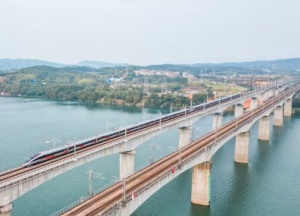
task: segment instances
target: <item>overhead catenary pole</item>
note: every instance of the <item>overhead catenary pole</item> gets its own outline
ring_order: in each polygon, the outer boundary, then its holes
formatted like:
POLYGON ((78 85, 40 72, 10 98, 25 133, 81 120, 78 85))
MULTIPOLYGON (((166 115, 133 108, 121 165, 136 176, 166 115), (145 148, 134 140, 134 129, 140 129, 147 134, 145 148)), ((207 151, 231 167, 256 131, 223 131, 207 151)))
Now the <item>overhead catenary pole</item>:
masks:
POLYGON ((59 140, 61 139, 56 138, 54 134, 52 140, 44 142, 46 143, 44 144, 49 144, 51 141, 53 146, 51 147, 54 149, 56 147, 56 143, 61 141, 59 140))
POLYGON ((125 141, 128 141, 126 140, 127 136, 127 124, 125 124, 125 141))
POLYGON ((123 177, 122 186, 122 204, 125 205, 126 199, 126 179, 127 178, 123 177))
POLYGON ((77 146, 76 145, 76 137, 74 137, 74 160, 76 161, 77 160, 76 155, 77 146))
POLYGON ((151 155, 150 164, 154 163, 154 145, 152 142, 151 146, 152 154, 151 155))
POLYGON ((162 127, 162 115, 160 111, 160 130, 162 127))
POLYGON ((89 170, 89 188, 88 193, 91 198, 93 195, 93 185, 92 187, 93 181, 93 171, 91 170, 89 170))
POLYGON ((104 178, 102 173, 97 173, 92 171, 94 170, 89 170, 88 175, 89 173, 89 180, 88 178, 89 183, 89 187, 88 192, 89 197, 92 197, 93 195, 93 179, 96 178, 105 179, 105 176, 104 178))

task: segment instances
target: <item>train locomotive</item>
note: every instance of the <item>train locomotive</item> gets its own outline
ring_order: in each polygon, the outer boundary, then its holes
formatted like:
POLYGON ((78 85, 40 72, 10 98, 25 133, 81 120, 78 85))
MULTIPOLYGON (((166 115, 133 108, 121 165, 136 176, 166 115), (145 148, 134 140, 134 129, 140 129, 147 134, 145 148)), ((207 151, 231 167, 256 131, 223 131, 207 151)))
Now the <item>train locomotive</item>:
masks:
POLYGON ((241 97, 242 93, 238 93, 233 95, 216 100, 209 102, 203 103, 199 105, 192 107, 189 109, 183 109, 160 117, 153 120, 146 121, 135 125, 129 126, 120 130, 111 132, 76 142, 72 144, 54 149, 40 152, 31 157, 21 165, 25 167, 34 165, 45 162, 50 160, 73 152, 93 145, 100 144, 111 139, 119 137, 123 137, 127 135, 136 131, 164 123, 175 118, 181 117, 192 113, 200 111, 231 100, 241 97))

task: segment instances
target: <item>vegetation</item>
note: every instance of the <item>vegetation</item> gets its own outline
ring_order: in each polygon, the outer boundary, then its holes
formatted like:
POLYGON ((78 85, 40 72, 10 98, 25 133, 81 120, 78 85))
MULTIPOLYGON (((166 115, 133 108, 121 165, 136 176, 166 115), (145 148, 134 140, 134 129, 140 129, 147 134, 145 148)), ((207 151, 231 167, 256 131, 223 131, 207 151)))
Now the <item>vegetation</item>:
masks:
MULTIPOLYGON (((21 69, 15 72, 4 73, 0 75, 0 94, 5 96, 14 96, 30 98, 39 98, 56 100, 61 101, 78 101, 94 103, 104 103, 141 106, 169 108, 179 109, 185 107, 189 107, 191 104, 196 105, 206 101, 207 97, 213 98, 216 91, 218 96, 226 93, 231 94, 245 89, 238 86, 230 86, 226 84, 226 77, 222 76, 206 76, 204 81, 199 79, 188 79, 181 76, 171 78, 166 76, 161 76, 155 75, 151 76, 147 76, 147 91, 143 83, 146 81, 145 76, 134 74, 135 70, 142 69, 138 66, 131 66, 127 68, 120 66, 95 69, 96 68, 72 66, 57 68, 47 66, 37 66, 21 69), (187 96, 187 92, 193 92, 189 95, 193 95, 192 101, 187 96), (112 77, 116 81, 109 81, 112 77)), ((190 66, 161 65, 159 66, 147 66, 151 69, 162 69, 166 68, 187 70, 190 66)), ((194 73, 199 69, 193 68, 194 73)))
MULTIPOLYGON (((168 94, 162 95, 160 97, 156 94, 152 94, 147 100, 145 104, 146 106, 155 107, 167 108, 171 107, 177 109, 178 109, 191 106, 191 100, 185 96, 180 95, 176 96, 172 94, 168 94)), ((201 103, 205 101, 207 96, 205 95, 207 94, 194 94, 193 97, 193 102, 192 100, 193 105, 196 105, 201 103)))
POLYGON ((229 86, 224 83, 215 83, 217 84, 209 83, 204 84, 209 88, 211 88, 212 91, 224 92, 228 92, 229 91, 233 93, 242 92, 240 91, 245 91, 245 88, 238 86, 233 86, 231 87, 229 86))
MULTIPOLYGON (((37 67, 25 68, 13 73, 3 74, 0 78, 0 94, 11 96, 19 96, 29 98, 40 98, 56 100, 76 101, 91 102, 133 105, 140 104, 145 104, 151 106, 159 106, 164 107, 172 104, 179 107, 187 100, 182 96, 177 99, 173 95, 170 103, 163 100, 158 100, 154 103, 149 101, 152 97, 157 97, 161 91, 161 87, 157 81, 158 77, 152 77, 149 79, 150 89, 153 95, 149 98, 143 94, 143 77, 136 76, 133 72, 134 68, 130 68, 128 72, 122 67, 94 69, 87 67, 72 67, 56 68, 45 66, 35 66, 37 67), (110 84, 106 81, 111 77, 122 78, 123 82, 110 84)), ((183 78, 168 78, 168 89, 177 90, 183 87, 187 84, 187 80, 183 78)), ((162 98, 167 98, 170 96, 163 96, 162 98)))
MULTIPOLYGON (((138 66, 130 66, 130 68, 134 67, 137 69, 141 69, 141 68, 153 70, 165 70, 183 72, 189 72, 193 74, 198 77, 202 74, 211 74, 209 75, 218 74, 264 74, 285 73, 289 72, 294 73, 300 71, 300 58, 293 58, 291 59, 284 59, 265 61, 239 62, 238 63, 234 62, 213 64, 211 63, 206 63, 187 65, 189 64, 183 65, 164 64, 160 65, 152 65, 144 67, 138 66)), ((40 65, 45 65, 58 68, 62 67, 66 67, 67 65, 57 63, 38 60, 30 59, 0 59, 0 73, 4 71, 9 72, 14 72, 15 70, 27 67, 32 67, 40 65)), ((115 67, 121 64, 110 63, 98 61, 82 61, 74 66, 83 66, 92 67, 93 69, 107 67, 115 67)))
POLYGON ((106 79, 109 78, 109 74, 118 75, 120 71, 116 70, 112 73, 109 71, 90 71, 90 68, 82 67, 55 68, 43 66, 22 69, 15 73, 6 74, 6 80, 0 83, 0 92, 3 92, 8 95, 36 98, 41 98, 57 100, 79 101, 90 102, 96 102, 100 99, 104 102, 110 102, 114 99, 120 99, 125 101, 125 103, 135 103, 140 100, 142 96, 139 89, 135 89, 122 87, 115 89, 109 88, 109 86, 106 82, 106 79))
POLYGON ((295 108, 300 108, 300 98, 294 98, 292 103, 292 107, 295 108))

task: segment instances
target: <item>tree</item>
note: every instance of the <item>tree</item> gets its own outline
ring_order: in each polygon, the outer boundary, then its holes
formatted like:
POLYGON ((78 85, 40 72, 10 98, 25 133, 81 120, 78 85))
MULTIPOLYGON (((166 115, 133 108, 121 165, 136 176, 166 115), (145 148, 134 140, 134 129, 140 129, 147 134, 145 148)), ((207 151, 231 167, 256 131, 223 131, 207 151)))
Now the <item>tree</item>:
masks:
POLYGON ((208 87, 210 88, 207 88, 206 92, 208 97, 212 98, 213 96, 213 91, 212 87, 208 87))

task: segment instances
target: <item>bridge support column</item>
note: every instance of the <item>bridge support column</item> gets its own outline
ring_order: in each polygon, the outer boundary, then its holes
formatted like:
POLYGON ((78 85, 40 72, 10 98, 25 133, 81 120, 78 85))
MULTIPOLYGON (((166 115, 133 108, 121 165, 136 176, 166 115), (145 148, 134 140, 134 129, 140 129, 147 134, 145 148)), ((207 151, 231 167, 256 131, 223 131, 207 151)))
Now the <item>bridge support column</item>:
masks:
POLYGON ((265 100, 265 94, 263 93, 259 95, 258 98, 259 102, 257 103, 262 104, 263 104, 265 100))
POLYGON ((235 161, 239 163, 248 163, 248 158, 249 140, 250 132, 244 132, 237 135, 236 134, 235 152, 235 161))
POLYGON ((284 104, 284 116, 291 116, 292 114, 292 99, 288 99, 284 104))
POLYGON ((188 127, 180 127, 179 130, 179 148, 180 148, 190 143, 191 143, 192 139, 192 127, 190 126, 186 126, 188 127))
POLYGON ((222 113, 215 113, 213 116, 213 130, 215 130, 215 129, 220 127, 222 124, 222 117, 223 119, 222 113))
POLYGON ((274 120, 273 124, 276 126, 282 126, 283 122, 283 107, 281 106, 279 106, 275 108, 274 113, 274 120))
POLYGON ((263 140, 269 140, 270 134, 270 117, 268 116, 263 116, 259 121, 259 126, 258 139, 263 140))
POLYGON ((0 216, 10 216, 10 213, 12 209, 12 204, 7 204, 9 205, 1 206, 0 207, 0 216))
POLYGON ((275 89, 274 94, 275 96, 279 95, 279 89, 275 89))
POLYGON ((251 108, 251 110, 257 107, 258 105, 258 101, 256 97, 252 97, 251 102, 250 110, 251 108))
POLYGON ((134 160, 135 150, 130 150, 132 151, 120 152, 120 179, 121 179, 125 178, 134 173, 134 160))
POLYGON ((274 91, 275 90, 271 89, 269 91, 269 97, 273 97, 274 95, 274 91))
POLYGON ((273 89, 271 89, 267 92, 270 92, 268 94, 269 98, 273 97, 274 96, 274 92, 273 89))
POLYGON ((265 99, 267 100, 269 97, 269 91, 266 91, 265 94, 265 99))
POLYGON ((192 187, 191 202, 195 204, 203 205, 207 206, 210 205, 210 191, 211 183, 210 178, 212 162, 206 162, 201 164, 194 166, 193 171, 192 183, 192 187))
POLYGON ((235 107, 235 118, 237 118, 242 115, 243 115, 243 105, 241 104, 236 104, 235 107))

